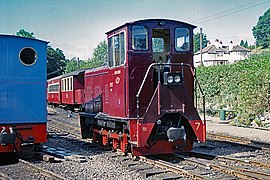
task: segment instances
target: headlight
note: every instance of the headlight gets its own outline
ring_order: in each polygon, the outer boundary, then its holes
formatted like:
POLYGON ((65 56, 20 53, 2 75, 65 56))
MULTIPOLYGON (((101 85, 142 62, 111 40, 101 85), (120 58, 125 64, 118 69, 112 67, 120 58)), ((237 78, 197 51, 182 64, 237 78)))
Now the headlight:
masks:
POLYGON ((176 75, 174 78, 174 81, 177 83, 179 83, 181 80, 180 76, 176 75))
POLYGON ((173 81, 173 76, 168 76, 167 82, 170 83, 174 82, 173 81))

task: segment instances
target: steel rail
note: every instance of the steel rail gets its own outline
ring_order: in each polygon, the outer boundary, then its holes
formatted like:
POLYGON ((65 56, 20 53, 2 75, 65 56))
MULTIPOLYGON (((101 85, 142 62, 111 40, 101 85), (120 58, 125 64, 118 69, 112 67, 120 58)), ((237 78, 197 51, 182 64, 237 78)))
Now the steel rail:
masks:
POLYGON ((59 124, 63 125, 70 128, 70 129, 74 129, 75 131, 80 133, 81 129, 79 127, 73 126, 69 124, 65 124, 64 122, 59 121, 50 119, 50 121, 55 122, 59 124))
POLYGON ((233 166, 227 165, 218 165, 210 163, 206 163, 205 161, 201 162, 199 160, 195 160, 189 159, 183 155, 175 154, 176 156, 181 158, 187 162, 193 164, 197 164, 204 167, 213 169, 218 171, 223 172, 230 174, 231 174, 240 178, 249 179, 270 179, 270 174, 265 173, 251 170, 246 169, 233 166))
POLYGON ((56 174, 52 172, 42 168, 34 165, 35 164, 31 164, 31 163, 21 159, 19 159, 20 162, 29 166, 32 168, 36 169, 37 170, 45 175, 50 177, 60 179, 64 179, 62 180, 66 179, 66 178, 60 175, 56 174))
MULTIPOLYGON (((186 157, 179 154, 175 154, 176 156, 181 158, 187 162, 193 164, 199 164, 199 165, 217 170, 221 172, 225 172, 229 174, 232 174, 236 176, 241 178, 254 179, 254 178, 259 179, 270 179, 270 174, 265 173, 238 167, 227 165, 218 165, 210 163, 201 162, 198 160, 194 160, 186 158, 186 157)), ((224 159, 236 161, 236 158, 228 158, 223 156, 219 157, 215 157, 213 156, 214 157, 213 159, 219 160, 224 159)), ((205 154, 205 156, 211 156, 210 154, 205 154)), ((264 163, 261 164, 264 168, 266 164, 262 164, 264 163)), ((200 156, 204 154, 205 153, 200 153, 200 156)), ((237 162, 241 162, 244 160, 240 160, 237 162)), ((269 167, 269 165, 268 165, 265 167, 269 167)), ((193 154, 193 152, 190 153, 193 154)))
MULTIPOLYGON (((240 138, 234 137, 223 135, 215 134, 211 133, 207 133, 207 140, 217 140, 222 142, 226 142, 237 143, 241 145, 249 147, 258 149, 263 150, 270 151, 270 147, 266 147, 261 146, 253 144, 256 142, 253 142, 250 140, 246 138, 240 138)), ((266 144, 265 142, 264 144, 266 144)), ((270 144, 268 145, 270 146, 270 144)))
POLYGON ((60 128, 50 125, 47 124, 47 126, 58 131, 67 133, 76 137, 77 138, 81 138, 81 135, 79 134, 73 133, 69 131, 66 131, 60 128))
POLYGON ((255 161, 249 160, 243 160, 238 158, 222 156, 217 155, 213 154, 204 153, 195 151, 191 151, 193 152, 183 153, 189 155, 196 157, 210 157, 208 158, 224 161, 231 161, 236 163, 240 163, 248 165, 252 165, 270 169, 270 164, 269 164, 262 162, 255 161))
POLYGON ((161 168, 166 169, 170 171, 184 176, 189 178, 201 180, 202 179, 206 179, 203 176, 195 174, 192 173, 183 169, 172 163, 171 163, 161 160, 154 158, 149 158, 144 156, 140 156, 139 159, 143 162, 145 162, 151 165, 161 168))
MULTIPOLYGON (((35 170, 43 175, 52 179, 56 179, 63 180, 68 179, 64 177, 53 172, 47 170, 43 168, 37 166, 29 162, 22 159, 18 159, 19 161, 19 163, 21 163, 29 167, 31 167, 29 169, 33 171, 34 170, 35 170)), ((13 178, 12 178, 7 174, 2 171, 0 171, 0 175, 0 179, 2 179, 1 177, 3 177, 3 179, 9 180, 13 180, 13 178)), ((19 177, 23 179, 25 178, 21 177, 19 177)), ((24 168, 24 169, 28 169, 28 168, 24 168)))

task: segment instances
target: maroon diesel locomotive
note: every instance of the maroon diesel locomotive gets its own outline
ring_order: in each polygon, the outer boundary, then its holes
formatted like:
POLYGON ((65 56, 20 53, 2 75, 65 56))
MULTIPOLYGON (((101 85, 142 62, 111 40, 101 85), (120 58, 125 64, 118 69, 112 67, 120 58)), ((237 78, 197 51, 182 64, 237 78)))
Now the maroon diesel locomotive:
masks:
POLYGON ((130 151, 136 156, 142 155, 170 153, 188 151, 192 150, 193 142, 206 142, 206 121, 201 119, 194 105, 194 93, 195 77, 193 63, 193 30, 195 26, 182 22, 174 20, 158 19, 148 19, 127 23, 106 33, 108 38, 108 66, 91 69, 86 70, 84 74, 84 100, 85 111, 80 113, 80 119, 82 138, 92 138, 94 142, 100 143, 105 146, 111 146, 115 149, 119 148, 124 152, 130 151))

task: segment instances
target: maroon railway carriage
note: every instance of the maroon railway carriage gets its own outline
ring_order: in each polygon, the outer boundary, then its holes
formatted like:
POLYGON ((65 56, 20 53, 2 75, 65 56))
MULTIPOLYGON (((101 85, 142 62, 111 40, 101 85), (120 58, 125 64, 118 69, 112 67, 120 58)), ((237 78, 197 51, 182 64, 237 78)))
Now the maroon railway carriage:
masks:
POLYGON ((61 82, 60 84, 61 78, 63 76, 59 76, 55 77, 51 79, 47 80, 47 100, 49 104, 57 106, 61 104, 62 103, 61 94, 61 82))
POLYGON ((84 97, 84 74, 85 70, 79 70, 66 74, 62 75, 61 80, 61 97, 62 101, 61 104, 67 106, 67 108, 71 109, 72 110, 75 108, 81 108, 84 102, 83 95, 84 97))
POLYGON ((85 72, 85 96, 84 100, 85 104, 85 112, 80 113, 80 119, 82 134, 82 138, 93 138, 93 142, 98 142, 104 145, 111 145, 114 149, 119 148, 124 152, 131 150, 134 155, 164 154, 169 153, 187 151, 191 150, 194 142, 205 142, 206 138, 206 122, 201 120, 194 106, 194 81, 195 77, 193 63, 193 30, 195 26, 175 20, 155 19, 148 19, 127 23, 117 28, 107 32, 108 42, 108 66, 90 69, 85 72))

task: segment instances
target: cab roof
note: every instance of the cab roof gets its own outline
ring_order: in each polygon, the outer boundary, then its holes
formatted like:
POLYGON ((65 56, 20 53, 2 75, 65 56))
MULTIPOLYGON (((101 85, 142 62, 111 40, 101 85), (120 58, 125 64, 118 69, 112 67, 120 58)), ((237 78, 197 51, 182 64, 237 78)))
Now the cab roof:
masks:
POLYGON ((198 26, 191 25, 191 24, 176 20, 164 19, 142 19, 144 20, 140 20, 128 22, 122 25, 107 32, 106 33, 107 35, 113 32, 126 26, 128 26, 136 24, 150 23, 153 22, 151 23, 155 22, 157 23, 166 22, 164 23, 168 22, 171 23, 180 24, 193 28, 193 29, 197 27, 198 26))

